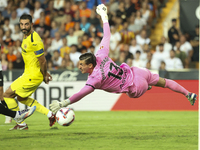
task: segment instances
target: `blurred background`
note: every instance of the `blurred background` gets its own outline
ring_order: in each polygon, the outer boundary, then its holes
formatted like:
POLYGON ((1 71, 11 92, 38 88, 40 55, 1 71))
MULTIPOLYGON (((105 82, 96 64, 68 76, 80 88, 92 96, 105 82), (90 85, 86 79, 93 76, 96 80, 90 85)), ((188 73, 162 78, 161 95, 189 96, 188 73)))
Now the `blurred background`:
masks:
MULTIPOLYGON (((3 74, 6 88, 17 78, 23 73, 24 63, 21 54, 21 44, 23 35, 19 27, 19 17, 24 13, 32 14, 34 30, 42 37, 44 45, 44 53, 47 60, 48 70, 53 75, 53 81, 48 85, 42 84, 33 95, 39 102, 48 107, 52 100, 64 100, 82 88, 87 78, 86 74, 81 74, 78 70, 78 64, 79 56, 86 52, 91 52, 95 54, 99 48, 100 41, 103 36, 102 22, 99 15, 95 12, 97 5, 103 3, 107 6, 111 33, 109 58, 110 57, 119 65, 125 61, 130 67, 134 66, 147 68, 163 77, 175 80, 190 91, 198 93, 199 61, 199 23, 200 9, 198 0, 0 0, 0 37, 3 74)), ((160 89, 154 88, 137 100, 128 98, 125 94, 112 94, 101 91, 96 91, 79 102, 71 106, 76 110, 198 110, 198 104, 192 107, 184 96, 172 92, 165 89, 160 89)), ((25 107, 21 104, 21 108, 25 107)))

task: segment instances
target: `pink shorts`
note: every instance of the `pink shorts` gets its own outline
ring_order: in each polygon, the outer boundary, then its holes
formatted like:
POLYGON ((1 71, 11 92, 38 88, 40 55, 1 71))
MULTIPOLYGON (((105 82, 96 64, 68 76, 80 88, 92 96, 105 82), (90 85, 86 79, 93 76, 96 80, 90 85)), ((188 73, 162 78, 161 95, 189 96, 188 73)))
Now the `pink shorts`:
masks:
POLYGON ((147 90, 149 85, 156 85, 159 80, 159 75, 157 74, 152 73, 147 69, 145 68, 131 67, 131 69, 133 73, 133 85, 129 87, 129 92, 126 94, 131 98, 137 98, 143 95, 147 90))

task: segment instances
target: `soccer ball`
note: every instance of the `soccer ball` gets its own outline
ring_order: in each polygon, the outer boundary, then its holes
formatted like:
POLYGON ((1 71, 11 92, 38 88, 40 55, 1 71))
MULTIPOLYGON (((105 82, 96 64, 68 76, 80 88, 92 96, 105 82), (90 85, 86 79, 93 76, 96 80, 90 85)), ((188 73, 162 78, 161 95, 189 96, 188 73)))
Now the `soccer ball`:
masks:
POLYGON ((75 114, 73 110, 69 108, 64 107, 60 109, 59 109, 57 113, 56 114, 56 119, 57 123, 61 125, 62 126, 68 126, 73 122, 75 118, 75 114))

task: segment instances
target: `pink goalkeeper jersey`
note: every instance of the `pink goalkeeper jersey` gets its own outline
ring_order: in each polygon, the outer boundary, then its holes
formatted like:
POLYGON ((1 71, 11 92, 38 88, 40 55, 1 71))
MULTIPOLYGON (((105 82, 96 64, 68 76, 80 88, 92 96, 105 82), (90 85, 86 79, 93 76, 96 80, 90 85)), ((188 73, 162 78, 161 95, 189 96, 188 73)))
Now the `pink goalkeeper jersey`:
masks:
POLYGON ((69 100, 73 103, 79 100, 88 94, 94 91, 94 89, 100 89, 104 90, 108 92, 117 93, 124 93, 129 92, 129 91, 128 87, 132 85, 133 85, 133 74, 130 68, 127 64, 124 63, 120 66, 116 65, 108 56, 109 52, 110 36, 110 28, 108 23, 104 23, 103 25, 104 35, 102 40, 100 44, 100 48, 96 54, 96 60, 97 64, 94 69, 92 73, 88 76, 88 79, 85 86, 77 93, 70 97, 69 100))

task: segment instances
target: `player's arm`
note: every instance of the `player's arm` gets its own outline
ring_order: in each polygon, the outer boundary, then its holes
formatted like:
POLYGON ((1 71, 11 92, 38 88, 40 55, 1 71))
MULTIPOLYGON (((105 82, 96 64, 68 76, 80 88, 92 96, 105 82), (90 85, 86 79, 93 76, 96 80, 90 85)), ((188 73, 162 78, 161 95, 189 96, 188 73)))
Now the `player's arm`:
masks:
POLYGON ((68 106, 68 105, 76 102, 80 100, 87 95, 94 91, 94 87, 89 85, 85 85, 80 91, 72 96, 68 99, 64 100, 60 102, 56 100, 52 102, 49 106, 50 106, 50 110, 55 113, 61 108, 64 107, 68 106))
POLYGON ((47 72, 47 64, 46 59, 44 55, 39 56, 41 57, 37 57, 39 61, 40 67, 42 73, 44 78, 44 82, 47 84, 50 83, 48 82, 52 80, 52 79, 51 75, 47 72))
POLYGON ((102 52, 108 55, 109 51, 110 39, 111 34, 110 33, 110 27, 108 21, 107 11, 107 7, 103 4, 99 5, 98 4, 96 11, 101 17, 101 18, 103 22, 103 31, 104 35, 100 44, 100 50, 99 50, 102 54, 102 52))

